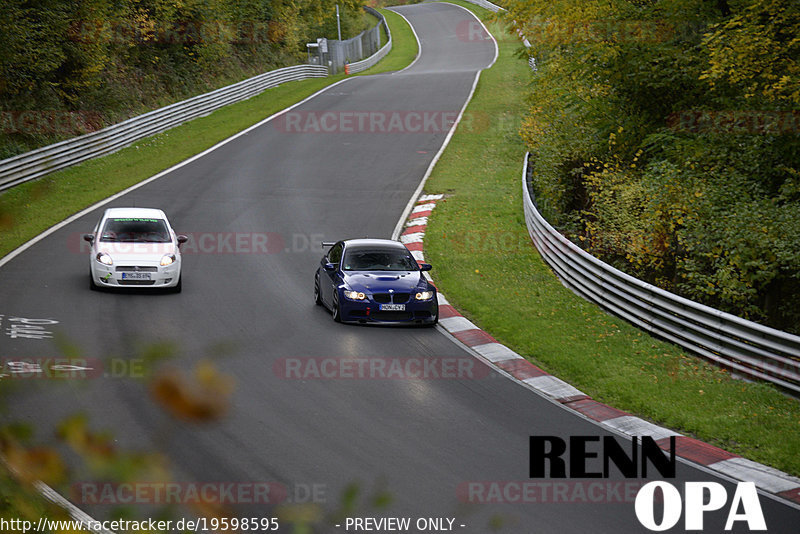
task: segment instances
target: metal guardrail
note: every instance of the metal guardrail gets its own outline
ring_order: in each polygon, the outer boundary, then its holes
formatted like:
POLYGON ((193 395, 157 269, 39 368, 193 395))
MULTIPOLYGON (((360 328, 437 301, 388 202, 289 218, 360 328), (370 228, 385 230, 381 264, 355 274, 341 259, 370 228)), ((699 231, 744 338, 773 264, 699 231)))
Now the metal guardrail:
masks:
POLYGON ((351 74, 365 70, 376 63, 391 49, 391 41, 388 49, 384 50, 385 46, 379 50, 381 35, 380 28, 382 24, 388 30, 384 15, 369 6, 363 6, 365 11, 378 19, 378 24, 352 38, 345 40, 327 40, 327 53, 323 53, 322 58, 323 63, 328 65, 331 74, 345 72, 345 65, 349 66, 347 70, 351 74), (353 65, 359 66, 358 70, 353 70, 353 65), (360 66, 365 63, 368 66, 360 66), (379 51, 383 53, 378 56, 379 51))
POLYGON ((0 161, 0 191, 93 158, 113 152, 144 138, 164 131, 196 118, 207 115, 224 106, 244 100, 256 95, 267 89, 286 82, 328 76, 327 67, 311 65, 299 65, 274 70, 204 94, 160 108, 99 130, 37 149, 0 161))
MULTIPOLYGON (((609 312, 652 334, 672 342, 739 375, 770 382, 795 394, 800 394, 800 337, 750 321, 692 301, 632 277, 590 255, 558 232, 539 213, 529 187, 528 165, 529 153, 526 153, 523 175, 524 214, 529 234, 539 252, 565 286, 580 296, 600 306, 609 312)), ((495 12, 505 9, 485 0, 466 0, 495 12)), ((526 47, 531 47, 524 36, 520 35, 526 47)), ((528 61, 534 71, 536 64, 528 61)))
MULTIPOLYGON (((204 94, 160 108, 93 132, 43 147, 0 161, 0 191, 97 157, 111 153, 142 139, 162 132, 199 117, 207 115, 220 108, 252 97, 267 89, 287 82, 328 76, 329 72, 327 66, 313 65, 297 65, 274 70, 204 94)), ((360 72, 374 65, 391 50, 391 35, 383 15, 371 8, 367 8, 385 27, 390 41, 370 57, 351 65, 351 73, 360 72)))
POLYGON ((505 9, 486 0, 466 0, 466 1, 484 8, 494 12, 505 11, 505 9))
POLYGON ((363 71, 373 66, 390 52, 392 48, 392 36, 385 18, 381 13, 374 9, 366 6, 364 9, 380 19, 379 25, 382 24, 385 29, 388 38, 387 43, 374 54, 363 60, 349 64, 349 72, 352 74, 363 71))
POLYGON ((539 213, 529 187, 529 154, 526 154, 522 180, 525 218, 530 236, 541 255, 566 287, 582 297, 600 306, 611 313, 652 334, 672 342, 737 374, 770 382, 795 394, 800 394, 800 337, 746 320, 736 316, 689 300, 632 277, 588 254, 554 229, 539 213))

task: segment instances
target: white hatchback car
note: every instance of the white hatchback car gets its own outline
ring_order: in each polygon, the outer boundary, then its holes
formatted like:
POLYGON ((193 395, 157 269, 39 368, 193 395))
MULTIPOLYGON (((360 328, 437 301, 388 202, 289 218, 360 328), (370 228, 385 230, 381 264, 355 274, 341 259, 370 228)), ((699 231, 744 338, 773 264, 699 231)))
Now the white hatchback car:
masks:
POLYGON ((175 235, 164 212, 158 209, 146 208, 108 208, 104 213, 91 234, 84 234, 83 239, 91 244, 89 274, 90 289, 105 287, 162 288, 180 292, 182 288, 180 245, 188 239, 185 235, 175 235))

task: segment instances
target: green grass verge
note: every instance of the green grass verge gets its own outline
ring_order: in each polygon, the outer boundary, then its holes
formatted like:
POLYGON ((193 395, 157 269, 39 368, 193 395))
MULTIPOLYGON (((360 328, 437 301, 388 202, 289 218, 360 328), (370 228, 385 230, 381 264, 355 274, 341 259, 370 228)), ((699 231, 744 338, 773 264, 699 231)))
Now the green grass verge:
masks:
MULTIPOLYGON (((500 55, 494 67, 484 72, 465 116, 469 121, 460 126, 426 184, 426 193, 446 193, 445 201, 439 203, 430 220, 425 241, 426 257, 434 266, 434 280, 451 302, 468 318, 532 362, 601 401, 654 422, 795 475, 800 474, 800 404, 768 385, 733 380, 730 375, 605 313, 564 288, 536 252, 527 234, 522 207, 521 174, 524 148, 517 132, 532 78, 525 61, 515 56, 521 44, 496 23, 488 24, 499 41, 500 55)), ((488 21, 492 13, 463 2, 456 1, 488 21)))
MULTIPOLYGON (((404 18, 392 11, 385 9, 378 9, 385 16, 393 37, 393 42, 392 51, 382 60, 378 64, 364 73, 373 74, 400 70, 410 64, 416 56, 418 51, 418 47, 416 39, 409 25, 404 18)), ((386 42, 387 38, 384 32, 382 35, 382 45, 386 42)))
MULTIPOLYGON (((0 194, 0 257, 4 256, 25 242, 78 211, 145 179, 202 151, 271 115, 344 78, 344 74, 331 77, 292 82, 270 89, 251 99, 225 107, 213 113, 139 142, 115 153, 55 173, 36 181, 20 185, 0 194)), ((417 43, 409 26, 401 16, 383 9, 393 36, 393 50, 377 65, 359 75, 365 75, 400 69, 409 64, 417 54, 417 43)))
POLYGON ((115 153, 51 174, 44 178, 12 188, 0 195, 0 256, 4 255, 42 231, 86 207, 145 179, 200 152, 284 108, 297 102, 343 77, 338 76, 292 82, 270 89, 251 99, 225 107, 206 117, 197 119, 152 137, 140 141, 115 153))

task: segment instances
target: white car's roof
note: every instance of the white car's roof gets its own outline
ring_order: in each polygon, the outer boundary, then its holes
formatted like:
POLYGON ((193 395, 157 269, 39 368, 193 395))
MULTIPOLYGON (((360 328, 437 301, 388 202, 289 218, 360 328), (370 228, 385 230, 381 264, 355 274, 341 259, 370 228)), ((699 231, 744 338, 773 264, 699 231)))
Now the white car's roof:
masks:
POLYGON ((123 207, 119 208, 108 208, 105 212, 104 217, 109 218, 151 218, 166 219, 166 215, 162 210, 153 208, 123 207))

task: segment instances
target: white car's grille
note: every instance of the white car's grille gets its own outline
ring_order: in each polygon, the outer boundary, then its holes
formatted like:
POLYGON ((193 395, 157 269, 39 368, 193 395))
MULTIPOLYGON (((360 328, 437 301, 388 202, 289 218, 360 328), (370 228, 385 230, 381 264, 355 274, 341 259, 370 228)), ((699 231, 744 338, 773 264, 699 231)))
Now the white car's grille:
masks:
POLYGON ((116 272, 158 272, 158 267, 152 266, 116 266, 116 272))

